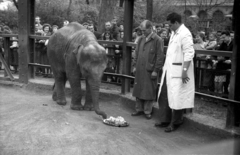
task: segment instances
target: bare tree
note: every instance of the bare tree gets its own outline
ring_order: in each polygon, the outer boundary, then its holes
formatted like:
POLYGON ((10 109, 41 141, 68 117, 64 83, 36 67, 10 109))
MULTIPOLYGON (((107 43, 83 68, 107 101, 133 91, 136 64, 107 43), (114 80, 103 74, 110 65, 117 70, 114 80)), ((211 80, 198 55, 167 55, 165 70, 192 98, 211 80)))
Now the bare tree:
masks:
POLYGON ((151 21, 152 21, 153 7, 153 0, 147 0, 147 12, 146 19, 150 20, 151 21))
POLYGON ((104 28, 104 26, 105 22, 110 21, 113 19, 114 15, 114 11, 118 2, 118 0, 102 0, 101 5, 99 16, 98 23, 98 28, 99 32, 103 32, 104 28))
POLYGON ((208 11, 214 8, 222 5, 229 1, 230 0, 187 0, 187 2, 194 3, 194 5, 198 7, 200 9, 198 10, 203 10, 207 12, 208 11))
POLYGON ((67 17, 69 18, 71 14, 71 12, 72 0, 69 0, 69 3, 67 11, 67 17))

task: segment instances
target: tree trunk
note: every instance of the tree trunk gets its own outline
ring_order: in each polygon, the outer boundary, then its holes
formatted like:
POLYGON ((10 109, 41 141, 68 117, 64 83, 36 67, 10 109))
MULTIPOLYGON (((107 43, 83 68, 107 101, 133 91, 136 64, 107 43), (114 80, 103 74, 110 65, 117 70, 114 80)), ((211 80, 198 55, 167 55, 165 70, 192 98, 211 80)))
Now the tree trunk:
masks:
POLYGON ((147 0, 147 12, 146 19, 152 21, 153 7, 153 0, 147 0))
POLYGON ((67 12, 67 15, 68 19, 69 19, 71 12, 72 0, 69 0, 69 4, 67 12))
POLYGON ((102 0, 101 5, 99 16, 98 23, 98 31, 102 33, 104 30, 104 28, 105 22, 110 21, 113 19, 114 15, 114 11, 116 6, 118 2, 118 0, 102 0))

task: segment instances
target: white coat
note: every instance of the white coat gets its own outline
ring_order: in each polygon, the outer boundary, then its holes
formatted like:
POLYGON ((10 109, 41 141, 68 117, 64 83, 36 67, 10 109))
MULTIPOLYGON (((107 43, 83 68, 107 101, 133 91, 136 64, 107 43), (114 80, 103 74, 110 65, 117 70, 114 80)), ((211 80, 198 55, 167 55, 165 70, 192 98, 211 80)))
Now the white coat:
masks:
POLYGON ((160 97, 162 85, 164 81, 165 76, 166 76, 166 80, 168 96, 169 107, 172 109, 177 110, 188 108, 193 108, 194 106, 195 87, 194 76, 193 59, 195 51, 194 50, 193 45, 193 41, 192 36, 189 30, 182 24, 176 32, 171 34, 171 36, 167 50, 165 63, 163 69, 160 88, 158 94, 158 98, 160 97), (188 69, 187 74, 190 79, 186 84, 182 82, 181 74, 182 75, 184 61, 191 61, 190 65, 188 69), (177 64, 179 65, 173 65, 173 63, 177 64))

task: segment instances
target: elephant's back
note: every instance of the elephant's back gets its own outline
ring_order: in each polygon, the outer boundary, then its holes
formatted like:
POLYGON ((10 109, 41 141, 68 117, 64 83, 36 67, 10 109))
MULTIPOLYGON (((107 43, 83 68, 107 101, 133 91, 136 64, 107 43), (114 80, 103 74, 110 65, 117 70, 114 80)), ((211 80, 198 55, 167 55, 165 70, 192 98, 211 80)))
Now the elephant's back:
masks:
POLYGON ((71 38, 69 40, 72 44, 74 46, 78 46, 79 43, 81 43, 81 45, 85 45, 84 46, 90 42, 94 42, 97 43, 97 40, 94 34, 90 31, 86 29, 83 29, 79 30, 73 34, 71 38))
POLYGON ((63 27, 60 29, 50 37, 49 41, 49 45, 52 50, 52 48, 54 49, 60 46, 55 47, 57 46, 55 45, 58 45, 65 46, 67 43, 77 31, 84 29, 85 29, 82 25, 76 22, 73 22, 69 24, 68 25, 63 27))

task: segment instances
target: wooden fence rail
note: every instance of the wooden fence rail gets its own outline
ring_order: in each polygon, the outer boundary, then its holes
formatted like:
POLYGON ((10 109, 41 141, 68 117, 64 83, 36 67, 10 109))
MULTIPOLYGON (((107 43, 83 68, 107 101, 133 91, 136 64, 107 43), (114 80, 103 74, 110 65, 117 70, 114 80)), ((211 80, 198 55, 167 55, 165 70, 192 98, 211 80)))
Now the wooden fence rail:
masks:
MULTIPOLYGON (((217 56, 232 57, 232 52, 226 51, 222 51, 204 50, 195 50, 195 54, 201 54, 217 56)), ((204 93, 198 92, 197 92, 194 94, 208 97, 213 99, 220 100, 226 102, 230 104, 240 104, 240 102, 235 100, 218 97, 204 93)), ((29 60, 31 60, 28 64, 32 73, 30 74, 36 74, 34 73, 33 73, 35 70, 31 68, 38 67, 43 67, 50 68, 50 65, 45 65, 36 63, 33 61, 35 60, 30 58, 29 60)), ((123 74, 109 73, 105 72, 104 74, 106 75, 119 77, 125 79, 134 79, 134 76, 123 74)), ((118 45, 122 46, 123 44, 123 42, 117 41, 109 41, 99 40, 99 43, 102 44, 106 44, 110 46, 114 45, 118 45)), ((18 35, 16 34, 0 34, 0 37, 7 38, 9 39, 4 39, 5 42, 8 42, 4 44, 6 45, 10 45, 10 39, 8 38, 14 37, 18 37, 18 35)), ((48 36, 43 36, 33 35, 29 35, 29 39, 38 39, 45 40, 51 38, 48 36)), ((127 41, 126 46, 133 47, 137 46, 136 45, 136 44, 132 42, 128 42, 127 41)), ((228 117, 232 117, 231 111, 228 111, 228 117)), ((6 52, 7 50, 9 53, 9 47, 4 47, 6 52)), ((226 124, 229 124, 227 118, 226 124)), ((164 47, 164 50, 168 49, 166 48, 168 47, 164 47)), ((229 71, 222 71, 228 73, 229 73, 229 71)), ((232 73, 230 71, 231 77, 232 75, 232 73)), ((8 59, 6 62, 9 63, 8 59)), ((6 55, 8 55, 7 52, 6 55)), ((9 59, 9 58, 10 57, 6 58, 9 59)), ((33 78, 35 77, 33 76, 32 76, 33 78)), ((234 85, 235 84, 231 85, 234 86, 234 85)), ((34 51, 33 54, 34 56, 34 51)), ((20 61, 19 63, 21 63, 20 61)), ((27 72, 26 74, 28 74, 27 72)), ((196 60, 195 61, 196 63, 196 60)))

